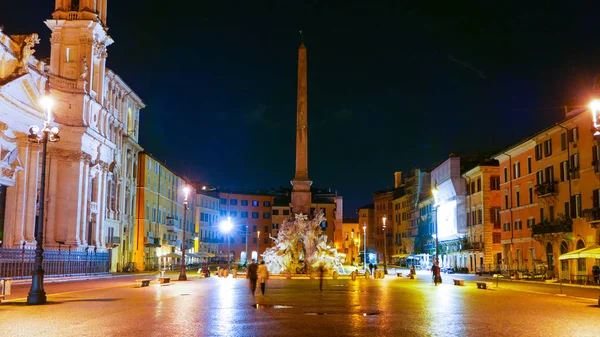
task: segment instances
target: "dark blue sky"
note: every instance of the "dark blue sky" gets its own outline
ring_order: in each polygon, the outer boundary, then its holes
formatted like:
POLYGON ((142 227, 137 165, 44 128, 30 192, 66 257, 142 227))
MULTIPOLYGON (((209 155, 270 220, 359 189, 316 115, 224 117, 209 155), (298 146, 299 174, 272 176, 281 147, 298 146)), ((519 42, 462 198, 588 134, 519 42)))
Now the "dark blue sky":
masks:
MULTIPOLYGON (((368 2, 310 1, 236 1, 158 2, 154 5, 142 0, 114 1, 109 1, 108 26, 115 43, 109 49, 108 67, 121 76, 148 105, 142 112, 140 144, 148 151, 181 174, 224 187, 263 188, 288 186, 294 172, 294 158, 298 29, 304 29, 308 55, 309 176, 316 186, 337 190, 345 199, 344 216, 353 216, 356 208, 371 201, 373 191, 393 185, 393 172, 418 167, 428 169, 447 158, 448 153, 503 148, 561 119, 565 102, 574 98, 583 102, 600 67, 600 36, 597 21, 600 4, 550 5, 546 2, 491 4, 418 4, 401 5, 392 0, 376 6, 368 2)), ((49 32, 42 21, 50 16, 55 1, 24 0, 0 5, 0 22, 8 33, 39 32, 43 41, 35 56, 48 56, 49 32)))

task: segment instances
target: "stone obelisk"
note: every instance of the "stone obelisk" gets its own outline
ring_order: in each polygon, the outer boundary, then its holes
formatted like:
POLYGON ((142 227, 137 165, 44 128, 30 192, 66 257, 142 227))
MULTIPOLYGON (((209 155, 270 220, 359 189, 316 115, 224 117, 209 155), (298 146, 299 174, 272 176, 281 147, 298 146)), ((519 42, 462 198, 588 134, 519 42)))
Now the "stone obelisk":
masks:
POLYGON ((310 187, 313 183, 308 177, 308 157, 307 124, 307 52, 304 43, 303 32, 300 30, 301 38, 301 43, 298 52, 298 76, 297 99, 297 117, 296 140, 296 167, 295 176, 291 183, 293 187, 291 200, 293 213, 302 213, 306 215, 310 215, 311 201, 311 196, 310 187))

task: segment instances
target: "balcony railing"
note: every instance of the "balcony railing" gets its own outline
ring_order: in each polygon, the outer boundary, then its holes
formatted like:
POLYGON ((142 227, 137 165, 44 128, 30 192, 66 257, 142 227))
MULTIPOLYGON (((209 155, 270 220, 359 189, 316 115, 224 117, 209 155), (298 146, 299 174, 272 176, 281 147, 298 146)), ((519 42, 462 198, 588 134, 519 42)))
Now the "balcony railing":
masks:
POLYGON ((544 197, 556 194, 558 193, 557 182, 553 181, 549 181, 551 182, 546 182, 535 186, 535 191, 538 197, 544 197))
POLYGON ((96 202, 90 202, 90 212, 93 214, 97 214, 99 210, 98 203, 96 202))
POLYGON ((180 246, 181 244, 181 240, 168 240, 168 245, 173 246, 180 246))
POLYGON ((157 247, 161 246, 161 239, 159 238, 145 238, 144 242, 147 247, 157 247))
POLYGON ((555 233, 561 233, 572 232, 572 221, 569 219, 565 220, 552 222, 548 223, 548 222, 537 224, 532 227, 532 234, 535 235, 555 233))
POLYGON ((223 243, 224 241, 224 239, 218 238, 202 238, 198 241, 205 243, 223 243))
POLYGON ((587 222, 591 224, 596 224, 600 223, 600 208, 594 207, 596 208, 589 209, 585 209, 582 213, 584 214, 586 221, 587 222))
POLYGON ((174 233, 179 231, 179 228, 177 226, 173 225, 167 225, 167 231, 170 232, 174 232, 174 233))
POLYGON ((467 242, 462 245, 463 250, 479 250, 483 249, 483 243, 481 242, 467 242))

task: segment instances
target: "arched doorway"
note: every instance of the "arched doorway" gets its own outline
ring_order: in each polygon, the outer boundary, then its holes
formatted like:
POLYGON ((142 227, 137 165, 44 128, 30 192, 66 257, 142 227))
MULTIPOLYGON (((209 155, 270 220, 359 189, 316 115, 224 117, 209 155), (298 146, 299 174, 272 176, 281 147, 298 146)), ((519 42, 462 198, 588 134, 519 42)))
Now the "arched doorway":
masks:
MULTIPOLYGON (((569 265, 569 261, 567 260, 562 260, 560 264, 561 264, 561 276, 560 274, 561 279, 565 279, 566 280, 570 279, 569 265)), ((560 255, 564 254, 568 252, 568 246, 566 242, 562 240, 560 247, 560 255)))
POLYGON ((554 261, 553 248, 552 243, 548 242, 546 246, 547 266, 548 268, 547 273, 547 277, 549 278, 553 278, 554 276, 554 261))
MULTIPOLYGON (((586 259, 584 258, 579 258, 581 259, 577 259, 577 275, 581 275, 578 278, 581 283, 583 284, 587 284, 588 280, 587 273, 587 266, 586 259)), ((585 243, 581 239, 577 241, 576 249, 581 249, 585 248, 585 243)))

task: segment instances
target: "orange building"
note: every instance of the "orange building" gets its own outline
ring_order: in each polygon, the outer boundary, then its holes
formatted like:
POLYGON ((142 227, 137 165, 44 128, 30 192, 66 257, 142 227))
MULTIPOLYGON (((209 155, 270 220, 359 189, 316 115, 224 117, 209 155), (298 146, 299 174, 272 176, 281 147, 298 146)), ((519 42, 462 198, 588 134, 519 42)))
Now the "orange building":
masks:
POLYGON ((597 145, 592 134, 592 120, 590 112, 586 109, 577 109, 567 113, 566 119, 542 131, 496 156, 500 163, 501 181, 502 258, 503 268, 513 271, 525 272, 582 283, 589 282, 591 278, 591 271, 594 260, 578 259, 559 262, 558 256, 574 250, 599 244, 595 224, 600 221, 600 184, 597 145))
POLYGON ((467 230, 466 237, 462 239, 461 251, 467 258, 467 267, 471 272, 495 270, 497 265, 501 259, 501 255, 500 198, 500 179, 498 163, 496 160, 489 160, 464 173, 463 177, 466 184, 466 220, 467 230))
MULTIPOLYGON (((373 229, 375 225, 375 206, 372 204, 371 204, 360 207, 357 212, 358 214, 358 224, 363 235, 363 244, 367 246, 367 263, 374 262, 375 260, 375 238, 373 229)), ((364 251, 364 246, 363 247, 363 253, 364 251)), ((364 256, 363 259, 364 262, 364 256)))
POLYGON ((228 216, 233 226, 229 234, 221 233, 222 237, 226 239, 220 248, 218 256, 222 262, 227 260, 227 236, 229 240, 230 259, 235 263, 245 263, 248 257, 248 261, 259 256, 266 249, 272 246, 271 240, 269 236, 272 226, 271 213, 274 196, 268 191, 246 190, 219 190, 218 195, 220 199, 220 220, 224 221, 228 216), (248 256, 245 253, 249 252, 248 256))
POLYGON ((386 256, 389 264, 393 250, 393 244, 392 237, 393 233, 392 220, 394 215, 392 206, 393 194, 393 190, 382 190, 373 193, 374 207, 374 213, 373 224, 367 228, 368 236, 372 236, 372 240, 367 239, 374 244, 374 251, 377 264, 378 263, 384 263, 384 246, 386 246, 386 256), (384 224, 383 220, 384 216, 386 219, 386 228, 385 233, 386 237, 384 242, 384 232, 383 228, 384 224))

